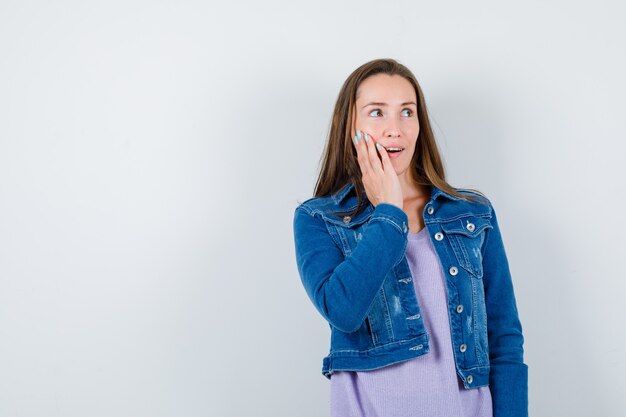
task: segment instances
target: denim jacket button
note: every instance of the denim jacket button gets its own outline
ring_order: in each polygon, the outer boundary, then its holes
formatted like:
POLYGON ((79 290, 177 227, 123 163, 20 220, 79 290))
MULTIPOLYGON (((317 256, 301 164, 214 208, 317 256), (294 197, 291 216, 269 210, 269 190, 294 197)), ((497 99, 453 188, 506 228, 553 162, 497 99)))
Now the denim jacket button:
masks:
POLYGON ((435 239, 438 241, 441 241, 443 238, 443 234, 441 232, 437 232, 435 235, 435 239))
POLYGON ((351 221, 351 217, 350 216, 347 216, 343 217, 343 222, 347 224, 348 223, 351 221))
POLYGON ((474 231, 475 227, 476 226, 472 223, 467 223, 466 227, 470 232, 474 231))
POLYGON ((427 209, 427 213, 429 214, 433 214, 434 210, 435 209, 431 206, 430 205, 427 209))
POLYGON ((453 266, 449 268, 449 270, 450 274, 454 276, 457 275, 458 271, 459 270, 455 267, 453 266))
POLYGON ((467 379, 467 383, 470 384, 473 382, 473 377, 472 375, 468 375, 467 379))
POLYGON ((459 349, 460 349, 461 352, 465 352, 466 350, 466 344, 461 344, 459 349))
POLYGON ((458 305, 456 309, 457 313, 460 313, 458 314, 462 313, 463 309, 463 305, 458 305))
POLYGON ((406 234, 407 230, 407 226, 405 222, 403 222, 403 230, 406 234))

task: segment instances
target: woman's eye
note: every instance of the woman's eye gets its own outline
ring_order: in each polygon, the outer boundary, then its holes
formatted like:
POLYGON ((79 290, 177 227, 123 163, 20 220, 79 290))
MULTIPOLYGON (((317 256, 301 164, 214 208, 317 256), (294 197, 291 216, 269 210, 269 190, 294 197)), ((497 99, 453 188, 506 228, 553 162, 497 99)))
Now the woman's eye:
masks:
MULTIPOLYGON (((410 117, 413 115, 413 111, 410 109, 405 109, 402 111, 407 112, 409 113, 404 115, 410 117)), ((374 113, 379 113, 382 111, 379 109, 375 109, 370 112, 370 116, 375 116, 374 113)))

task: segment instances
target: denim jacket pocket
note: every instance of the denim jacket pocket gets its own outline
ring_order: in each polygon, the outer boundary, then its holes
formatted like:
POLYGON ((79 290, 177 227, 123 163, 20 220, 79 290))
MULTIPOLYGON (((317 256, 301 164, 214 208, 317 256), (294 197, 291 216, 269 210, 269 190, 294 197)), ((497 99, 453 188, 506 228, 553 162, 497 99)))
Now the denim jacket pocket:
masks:
POLYGON ((370 218, 373 211, 370 206, 354 217, 347 215, 342 216, 329 213, 325 213, 323 217, 329 226, 329 230, 334 238, 338 240, 343 251, 346 256, 349 256, 362 237, 362 229, 370 218))
POLYGON ((388 295, 384 292, 386 287, 382 286, 373 302, 366 318, 368 325, 369 333, 372 339, 372 343, 374 347, 387 343, 394 340, 392 323, 389 311, 387 299, 388 295))
POLYGON ((485 229, 493 227, 488 218, 469 215, 458 218, 454 220, 441 223, 441 227, 448 236, 453 251, 460 265, 475 278, 482 278, 483 274, 482 257, 482 247, 485 237, 485 229))

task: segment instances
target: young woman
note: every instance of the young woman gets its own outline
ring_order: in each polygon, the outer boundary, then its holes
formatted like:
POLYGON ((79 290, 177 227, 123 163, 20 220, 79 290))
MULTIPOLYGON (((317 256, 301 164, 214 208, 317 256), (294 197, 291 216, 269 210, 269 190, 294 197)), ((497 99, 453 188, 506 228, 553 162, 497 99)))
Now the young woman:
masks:
POLYGON ((446 182, 443 164, 431 129, 422 90, 411 71, 393 59, 377 59, 358 67, 346 80, 337 99, 322 167, 313 196, 295 208, 294 229, 296 259, 301 281, 314 306, 330 325, 330 352, 323 360, 322 372, 331 382, 331 416, 520 417, 528 415, 527 383, 528 369, 523 360, 523 336, 507 259, 494 207, 486 196, 476 190, 454 188, 446 182))

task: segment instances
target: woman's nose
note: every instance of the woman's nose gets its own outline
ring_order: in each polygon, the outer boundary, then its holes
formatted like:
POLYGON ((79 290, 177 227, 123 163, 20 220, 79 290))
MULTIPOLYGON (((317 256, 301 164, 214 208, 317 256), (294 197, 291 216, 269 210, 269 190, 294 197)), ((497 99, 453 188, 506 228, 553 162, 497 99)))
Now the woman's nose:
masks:
POLYGON ((385 127, 383 134, 384 137, 395 137, 399 136, 398 122, 394 119, 391 119, 387 124, 385 127))

